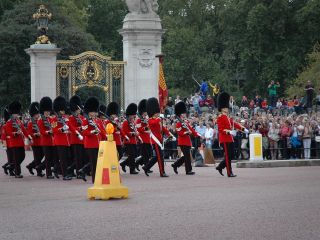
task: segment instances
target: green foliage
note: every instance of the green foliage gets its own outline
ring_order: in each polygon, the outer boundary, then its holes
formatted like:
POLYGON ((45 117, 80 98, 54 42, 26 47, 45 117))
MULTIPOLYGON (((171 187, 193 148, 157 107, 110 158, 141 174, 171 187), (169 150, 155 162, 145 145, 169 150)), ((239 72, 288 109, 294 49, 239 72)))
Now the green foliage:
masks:
POLYGON ((84 88, 80 88, 76 93, 76 95, 79 95, 81 99, 85 100, 89 98, 90 97, 95 96, 100 102, 105 104, 106 101, 105 94, 104 90, 98 87, 82 87, 84 88))

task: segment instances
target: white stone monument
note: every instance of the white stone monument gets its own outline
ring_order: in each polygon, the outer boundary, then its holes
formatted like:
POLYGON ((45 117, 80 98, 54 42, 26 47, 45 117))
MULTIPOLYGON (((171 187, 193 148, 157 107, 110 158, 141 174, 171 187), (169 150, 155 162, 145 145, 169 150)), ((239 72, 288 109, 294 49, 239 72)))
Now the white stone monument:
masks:
POLYGON ((125 68, 125 80, 124 84, 125 98, 125 106, 132 102, 138 103, 142 98, 158 97, 159 60, 155 56, 161 53, 161 48, 162 36, 164 32, 161 25, 161 21, 156 12, 158 9, 158 5, 157 0, 126 0, 130 13, 127 14, 124 20, 123 27, 119 32, 123 37, 123 59, 126 63, 125 68))
POLYGON ((31 57, 30 63, 31 73, 31 102, 36 101, 40 101, 41 97, 48 96, 53 99, 56 97, 56 57, 58 53, 59 53, 61 49, 57 48, 55 44, 33 44, 29 48, 25 50, 31 57))
POLYGON ((262 135, 258 133, 254 133, 249 135, 250 154, 250 158, 249 161, 262 161, 263 159, 263 152, 262 139, 262 135))

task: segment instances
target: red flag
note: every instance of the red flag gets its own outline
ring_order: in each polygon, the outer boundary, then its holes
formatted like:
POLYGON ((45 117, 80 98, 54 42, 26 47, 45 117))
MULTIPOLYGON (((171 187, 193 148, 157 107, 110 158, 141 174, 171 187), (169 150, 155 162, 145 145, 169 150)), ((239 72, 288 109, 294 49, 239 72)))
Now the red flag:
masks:
POLYGON ((167 103, 168 97, 168 91, 164 75, 163 66, 163 57, 161 54, 159 57, 159 81, 158 85, 159 89, 159 103, 161 112, 163 113, 167 103))

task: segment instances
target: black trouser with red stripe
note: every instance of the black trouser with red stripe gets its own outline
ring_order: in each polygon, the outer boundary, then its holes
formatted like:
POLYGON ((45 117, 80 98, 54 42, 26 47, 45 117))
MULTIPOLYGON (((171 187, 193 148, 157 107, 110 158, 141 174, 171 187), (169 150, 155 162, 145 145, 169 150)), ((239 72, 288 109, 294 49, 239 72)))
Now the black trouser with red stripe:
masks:
POLYGON ((190 146, 180 146, 180 148, 184 156, 180 157, 173 165, 176 167, 178 167, 182 166, 183 163, 185 163, 185 167, 186 173, 191 172, 192 170, 191 160, 191 156, 190 152, 191 148, 190 146))
POLYGON ((67 167, 71 165, 70 156, 70 147, 68 146, 56 146, 58 154, 58 155, 60 162, 61 172, 62 170, 62 176, 65 177, 68 175, 67 168, 67 167))
POLYGON ((15 169, 15 175, 21 175, 21 164, 25 158, 25 151, 24 147, 13 147, 12 150, 13 154, 13 158, 15 169))
POLYGON ((150 160, 144 168, 146 172, 147 171, 150 170, 157 161, 158 163, 159 168, 160 176, 165 173, 164 166, 163 152, 157 144, 152 144, 155 154, 150 160))
POLYGON ((135 170, 135 159, 137 156, 137 148, 135 144, 126 144, 126 151, 128 158, 121 163, 121 165, 129 166, 131 172, 135 170))
POLYGON ((12 170, 14 169, 14 164, 13 151, 11 147, 6 149, 7 159, 7 163, 3 166, 6 167, 7 167, 12 170))
POLYGON ((119 159, 118 160, 120 161, 123 155, 123 149, 122 145, 116 145, 117 151, 118 151, 118 155, 119 159))
POLYGON ((229 176, 234 173, 232 171, 231 160, 234 159, 234 144, 233 142, 229 142, 227 143, 221 143, 222 147, 223 145, 224 153, 224 160, 220 162, 220 163, 217 168, 219 169, 223 169, 226 168, 227 170, 227 175, 229 176))
POLYGON ((43 146, 43 150, 45 158, 45 162, 46 176, 52 176, 52 172, 51 167, 54 166, 57 172, 58 168, 57 170, 59 164, 59 160, 57 154, 56 147, 54 146, 43 146))
MULTIPOLYGON (((92 182, 93 184, 95 180, 96 169, 98 154, 99 148, 85 148, 86 154, 89 160, 89 163, 86 165, 83 167, 86 168, 87 165, 88 167, 88 164, 91 166, 91 170, 92 182)), ((84 168, 84 172, 86 172, 86 171, 84 168)))
POLYGON ((44 156, 43 149, 41 146, 32 146, 32 148, 34 159, 29 165, 30 167, 34 168, 40 165, 41 164, 41 160, 42 160, 44 156))
POLYGON ((73 162, 72 170, 72 172, 75 166, 76 172, 78 175, 79 170, 83 167, 84 163, 84 161, 85 153, 83 144, 72 144, 71 146, 73 162))

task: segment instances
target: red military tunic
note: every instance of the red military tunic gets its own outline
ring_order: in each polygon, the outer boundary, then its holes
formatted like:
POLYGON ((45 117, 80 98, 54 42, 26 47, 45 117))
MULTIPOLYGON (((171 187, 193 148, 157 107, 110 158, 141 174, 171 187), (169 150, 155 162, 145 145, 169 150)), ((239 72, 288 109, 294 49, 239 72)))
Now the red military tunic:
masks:
POLYGON ((37 121, 36 120, 34 124, 31 120, 30 120, 28 124, 27 129, 28 134, 32 137, 32 141, 31 145, 34 146, 41 146, 41 140, 40 129, 37 123, 37 121))
POLYGON ((107 136, 106 136, 107 134, 105 128, 106 128, 105 121, 105 120, 98 118, 97 117, 96 122, 100 130, 100 141, 105 141, 107 140, 107 136))
POLYGON ((53 137, 54 145, 57 146, 70 146, 69 135, 68 137, 69 131, 70 130, 65 130, 63 129, 64 125, 68 126, 67 124, 68 120, 65 114, 61 118, 63 119, 65 123, 64 123, 56 116, 53 117, 52 120, 51 124, 53 132, 53 137))
POLYGON ((28 134, 22 123, 19 119, 16 119, 16 122, 17 128, 14 126, 13 121, 11 118, 6 124, 6 129, 7 137, 10 142, 10 146, 13 147, 24 147, 24 138, 29 136, 28 135, 28 134), (17 134, 17 131, 21 130, 21 134, 17 134))
POLYGON ((84 121, 84 117, 81 115, 76 116, 72 115, 69 118, 68 125, 70 129, 70 144, 73 145, 78 144, 83 145, 83 140, 80 140, 77 133, 77 131, 80 135, 82 131, 82 122, 84 121))
MULTIPOLYGON (((168 136, 170 136, 170 132, 166 129, 168 128, 163 127, 161 122, 161 118, 150 118, 148 121, 149 127, 153 135, 158 139, 161 144, 163 140, 162 133, 164 133, 168 136)), ((157 144, 152 138, 151 139, 151 143, 153 144, 157 144)))
POLYGON ((233 142, 233 136, 231 135, 229 131, 233 130, 234 128, 240 130, 244 130, 244 128, 239 124, 233 121, 231 117, 230 119, 227 115, 221 113, 217 119, 218 128, 219 136, 219 142, 222 143, 233 142))
POLYGON ((125 137, 124 140, 124 144, 137 144, 136 136, 135 133, 134 128, 133 130, 128 121, 129 120, 125 120, 122 124, 122 130, 125 137))
POLYGON ((106 120, 105 121, 105 122, 106 127, 108 123, 109 123, 113 124, 114 128, 113 138, 116 143, 117 146, 121 146, 122 144, 121 136, 124 137, 122 130, 118 127, 119 124, 116 119, 115 119, 113 123, 110 122, 112 121, 106 120))
MULTIPOLYGON (((176 130, 178 134, 178 146, 192 146, 192 144, 190 136, 188 133, 189 132, 188 129, 187 130, 179 120, 176 125, 176 130)), ((189 123, 185 121, 185 125, 190 129, 191 133, 194 137, 200 137, 200 135, 191 127, 189 123)))
POLYGON ((148 123, 144 123, 139 117, 136 121, 136 123, 137 131, 139 132, 139 136, 141 137, 143 143, 151 144, 149 143, 151 143, 150 134, 150 130, 148 126, 148 123))
POLYGON ((53 137, 51 123, 51 117, 48 117, 48 118, 42 115, 40 119, 38 120, 38 124, 40 131, 41 134, 40 141, 41 146, 53 146, 53 137))
POLYGON ((88 119, 85 118, 82 123, 82 132, 84 139, 84 148, 99 148, 100 134, 98 133, 100 132, 95 133, 93 131, 98 129, 99 132, 100 131, 97 124, 95 120, 89 120, 93 123, 90 124, 88 119))

